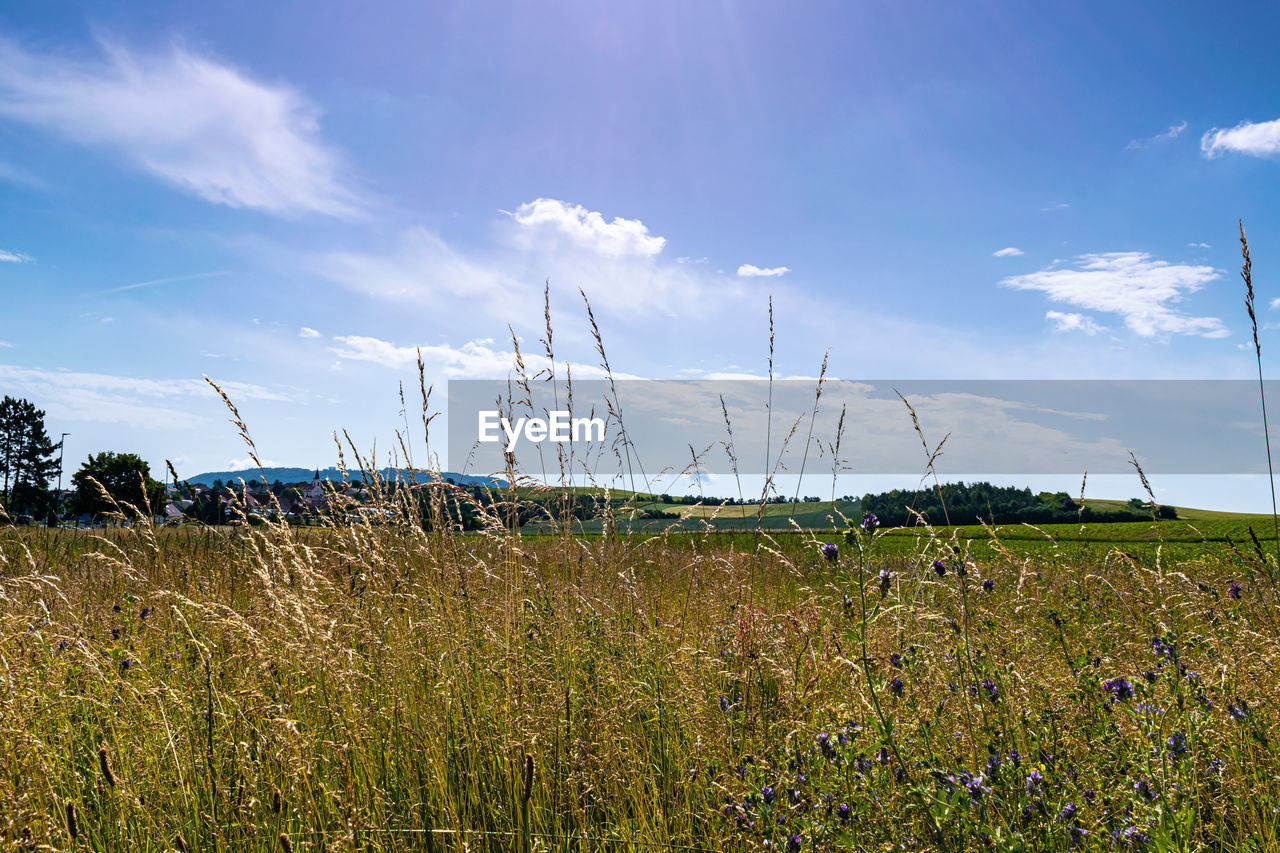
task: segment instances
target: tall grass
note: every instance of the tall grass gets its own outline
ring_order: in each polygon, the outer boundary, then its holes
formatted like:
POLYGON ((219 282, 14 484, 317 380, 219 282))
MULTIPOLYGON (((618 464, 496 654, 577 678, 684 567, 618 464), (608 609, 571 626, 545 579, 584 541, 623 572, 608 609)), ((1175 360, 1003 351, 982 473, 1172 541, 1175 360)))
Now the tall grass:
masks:
MULTIPOLYGON (((604 535, 525 537, 512 521, 525 492, 511 487, 472 507, 484 529, 464 536, 459 513, 470 495, 446 483, 388 483, 350 446, 383 515, 376 525, 331 493, 331 524, 301 529, 278 523, 158 531, 141 517, 130 528, 97 532, 0 529, 0 831, 6 849, 123 851, 676 850, 1280 850, 1280 778, 1275 771, 1280 623, 1263 556, 1211 544, 1175 561, 1156 545, 1151 560, 1116 549, 1070 557, 1050 541, 1029 551, 996 535, 977 541, 923 525, 889 539, 869 521, 824 544, 808 533, 643 533, 606 523, 604 535)), ((232 405, 232 423, 250 441, 232 405)))

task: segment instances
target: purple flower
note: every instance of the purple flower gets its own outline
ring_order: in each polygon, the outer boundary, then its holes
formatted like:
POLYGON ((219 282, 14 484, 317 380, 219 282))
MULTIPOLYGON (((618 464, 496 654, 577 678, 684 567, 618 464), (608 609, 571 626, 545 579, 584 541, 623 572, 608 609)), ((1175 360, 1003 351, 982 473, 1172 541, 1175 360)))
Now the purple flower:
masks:
POLYGON ((1038 770, 1033 770, 1027 775, 1026 779, 1025 786, 1028 791, 1033 791, 1037 789, 1043 781, 1044 777, 1038 770))
POLYGON ((901 696, 904 691, 904 684, 900 678, 895 678, 889 683, 890 691, 897 696, 901 696))
POLYGON ((984 776, 980 775, 967 781, 965 785, 971 799, 975 801, 980 801, 984 795, 991 793, 991 788, 983 784, 985 781, 984 776))
POLYGON ((829 562, 836 562, 839 557, 839 546, 835 543, 827 542, 822 544, 820 550, 823 557, 829 562))
POLYGON ((787 846, 787 850, 793 852, 801 850, 803 842, 802 838, 798 835, 793 835, 788 839, 787 846))
POLYGON ((1103 684, 1103 689, 1113 695, 1115 699, 1121 701, 1132 698, 1134 695, 1133 686, 1123 677, 1116 677, 1118 678, 1106 680, 1103 684))
POLYGON ((993 579, 989 578, 983 580, 982 587, 983 591, 987 593, 993 592, 995 587, 995 583, 993 579))
POLYGON ((1079 844, 1084 840, 1088 833, 1087 831, 1077 826, 1072 826, 1070 830, 1070 837, 1072 845, 1079 844))
POLYGON ((891 571, 887 568, 882 568, 879 574, 879 584, 882 594, 886 594, 889 590, 893 576, 891 571))
POLYGON ((1234 703, 1228 704, 1228 711, 1231 717, 1238 721, 1243 721, 1251 715, 1251 711, 1244 699, 1237 697, 1234 703))
POLYGON ((1167 738, 1167 745, 1170 753, 1176 757, 1180 757, 1185 754, 1187 747, 1187 739, 1185 734, 1181 732, 1174 732, 1167 738))
POLYGON ((892 666, 896 668, 901 668, 903 662, 901 655, 895 652, 890 654, 889 661, 892 666))
POLYGON ((933 568, 936 574, 940 577, 945 576, 947 570, 945 562, 940 559, 934 561, 933 568))
POLYGON ((1134 790, 1146 799, 1151 800, 1156 799, 1158 795, 1150 786, 1146 780, 1141 780, 1134 784, 1134 790))
POLYGON ((1077 815, 1077 807, 1072 803, 1068 803, 1062 810, 1058 818, 1064 822, 1072 820, 1077 815))
POLYGON ((863 517, 861 525, 864 532, 870 533, 877 529, 880 523, 878 517, 871 513, 866 513, 863 517))
POLYGON ((955 569, 957 576, 962 578, 966 577, 968 573, 966 563, 962 560, 958 560, 955 569))
POLYGON ((763 801, 767 804, 772 804, 776 798, 776 794, 773 788, 769 786, 764 786, 761 791, 763 801))
POLYGON ((836 812, 839 818, 843 822, 848 822, 851 816, 851 808, 846 804, 841 803, 836 809, 836 812))
POLYGON ((990 700, 995 701, 999 696, 999 689, 995 682, 989 679, 985 679, 980 683, 990 700))
POLYGON ((143 607, 140 612, 139 617, 143 620, 147 619, 151 614, 152 610, 148 607, 143 607))
POLYGON ((1231 599, 1240 599, 1241 597, 1242 588, 1240 584, 1236 582, 1231 582, 1228 594, 1231 599))

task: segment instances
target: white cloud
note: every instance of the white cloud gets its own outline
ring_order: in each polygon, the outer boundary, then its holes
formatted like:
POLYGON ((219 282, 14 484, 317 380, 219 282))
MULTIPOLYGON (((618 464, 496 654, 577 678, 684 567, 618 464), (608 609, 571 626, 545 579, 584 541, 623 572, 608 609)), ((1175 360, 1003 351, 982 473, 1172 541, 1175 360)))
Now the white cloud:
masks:
POLYGON ((1265 157, 1280 154, 1280 119, 1261 123, 1243 122, 1231 129, 1221 129, 1215 128, 1204 134, 1201 141, 1202 154, 1207 158, 1215 158, 1226 152, 1239 153, 1257 157, 1265 157))
POLYGON ((1193 248, 1212 249, 1211 245, 1204 242, 1192 242, 1187 244, 1189 248, 1193 248))
POLYGON ((737 270, 737 275, 741 277, 780 277, 790 271, 789 267, 783 266, 772 268, 761 268, 751 264, 741 264, 737 270))
POLYGON ((1025 253, 1021 249, 1014 247, 1008 247, 995 251, 993 254, 994 257, 1010 257, 1021 256, 1025 253))
POLYGON ((1167 140, 1177 139, 1187 127, 1187 122, 1184 120, 1178 124, 1169 126, 1168 131, 1143 139, 1136 139, 1129 142, 1126 147, 1126 150, 1132 150, 1146 148, 1153 144, 1167 140))
POLYGON ((1057 203, 1043 208, 1043 212, 1049 212, 1067 209, 1072 206, 1068 203, 1057 203))
POLYGON ((104 42, 102 57, 84 60, 28 52, 12 41, 0 40, 0 116, 44 128, 85 145, 113 150, 135 165, 214 203, 284 215, 316 213, 345 218, 359 216, 363 201, 346 181, 340 156, 320 140, 318 110, 296 91, 284 85, 260 83, 229 66, 176 45, 157 55, 143 56, 104 42))
MULTIPOLYGON (((339 359, 370 362, 394 369, 415 368, 420 351, 427 374, 455 378, 505 378, 513 373, 515 366, 515 351, 497 349, 490 338, 475 339, 457 347, 447 344, 415 346, 401 346, 377 338, 365 336, 338 336, 333 339, 340 345, 330 348, 339 359)), ((552 365, 545 356, 521 348, 527 374, 531 376, 552 365)), ((575 378, 589 379, 606 377, 604 370, 599 365, 573 362, 569 365, 575 378)), ((614 371, 615 379, 637 379, 641 377, 614 371)), ((563 377, 564 363, 557 360, 557 371, 563 377)))
MULTIPOLYGON (((203 379, 150 379, 94 373, 65 371, 0 364, 0 385, 35 400, 53 416, 64 419, 104 423, 121 423, 142 428, 161 427, 185 427, 207 422, 207 418, 192 411, 192 399, 202 399, 216 405, 210 412, 223 404, 203 379)), ((231 381, 219 383, 233 401, 252 399, 287 402, 287 396, 255 384, 231 381)))
POLYGON ((302 327, 299 331, 299 337, 312 339, 321 337, 321 333, 316 330, 309 327, 302 327))
POLYGON ((15 346, 11 342, 0 340, 0 348, 12 348, 15 346))
POLYGON ((1106 330, 1107 327, 1098 324, 1092 317, 1077 313, 1067 313, 1050 310, 1045 315, 1046 320, 1053 323, 1058 331, 1080 331, 1087 335, 1091 336, 1106 330))
POLYGON ((578 246, 608 257, 631 255, 651 256, 659 254, 665 246, 666 238, 649 234, 648 228, 641 221, 617 217, 607 222, 601 213, 554 199, 541 198, 521 205, 509 216, 529 233, 527 239, 542 242, 559 237, 565 237, 578 246))
POLYGON ((1274 310, 1275 309, 1280 308, 1280 297, 1275 297, 1270 302, 1270 308, 1274 310))
POLYGON ((487 316, 504 322, 543 314, 543 282, 551 282, 553 292, 568 295, 580 306, 575 292, 582 287, 596 310, 619 314, 629 321, 653 314, 680 316, 703 314, 741 292, 742 286, 716 279, 704 264, 665 260, 660 253, 666 238, 651 235, 641 221, 616 218, 608 223, 602 215, 567 202, 541 199, 521 206, 501 219, 497 244, 466 252, 453 248, 437 234, 422 227, 405 230, 390 244, 372 250, 331 252, 304 262, 317 274, 361 294, 399 301, 425 303, 442 316, 473 318, 487 316))
POLYGON ((32 258, 22 253, 12 252, 4 250, 0 250, 0 262, 21 263, 32 262, 32 258))
POLYGON ((1218 318, 1189 316, 1169 306, 1199 290, 1208 282, 1220 278, 1221 272, 1209 266, 1176 265, 1154 259, 1144 251, 1080 255, 1073 269, 1046 268, 1035 273, 1005 278, 1000 285, 1015 289, 1043 292, 1050 300, 1092 310, 1119 314, 1130 329, 1144 337, 1166 334, 1182 334, 1216 338, 1226 336, 1229 332, 1218 318))
MULTIPOLYGON (((229 459, 226 464, 227 471, 244 471, 251 470, 256 471, 259 466, 252 458, 247 457, 229 459)), ((261 466, 262 468, 282 467, 281 463, 271 459, 261 459, 261 466)))
POLYGON ((137 282, 120 286, 103 291, 104 294, 114 293, 149 287, 166 284, 192 281, 229 275, 229 271, 213 271, 207 272, 161 278, 137 282))

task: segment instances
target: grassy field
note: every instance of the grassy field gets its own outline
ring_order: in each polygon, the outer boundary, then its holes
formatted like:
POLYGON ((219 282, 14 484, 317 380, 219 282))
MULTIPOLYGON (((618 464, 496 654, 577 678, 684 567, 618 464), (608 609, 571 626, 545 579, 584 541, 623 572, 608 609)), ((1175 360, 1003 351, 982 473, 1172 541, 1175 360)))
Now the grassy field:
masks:
POLYGON ((1167 522, 1133 539, 1133 525, 1036 532, 1026 528, 891 532, 511 535, 496 517, 482 535, 454 535, 438 513, 423 519, 404 504, 395 523, 302 530, 275 526, 157 531, 145 526, 113 531, 0 530, 0 837, 8 849, 131 851, 193 850, 1202 850, 1280 850, 1275 565, 1257 556, 1241 521, 1167 522))

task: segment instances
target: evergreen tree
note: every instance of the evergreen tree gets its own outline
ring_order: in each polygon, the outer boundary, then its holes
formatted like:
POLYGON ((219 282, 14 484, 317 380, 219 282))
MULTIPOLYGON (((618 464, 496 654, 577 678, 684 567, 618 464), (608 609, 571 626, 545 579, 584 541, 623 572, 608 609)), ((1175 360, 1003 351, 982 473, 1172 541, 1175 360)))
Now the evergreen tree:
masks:
POLYGON ((20 515, 43 517, 52 509, 54 501, 48 483, 58 472, 59 461, 56 454, 60 447, 49 439, 44 422, 45 413, 28 400, 6 396, 0 402, 0 504, 11 518, 20 515))

